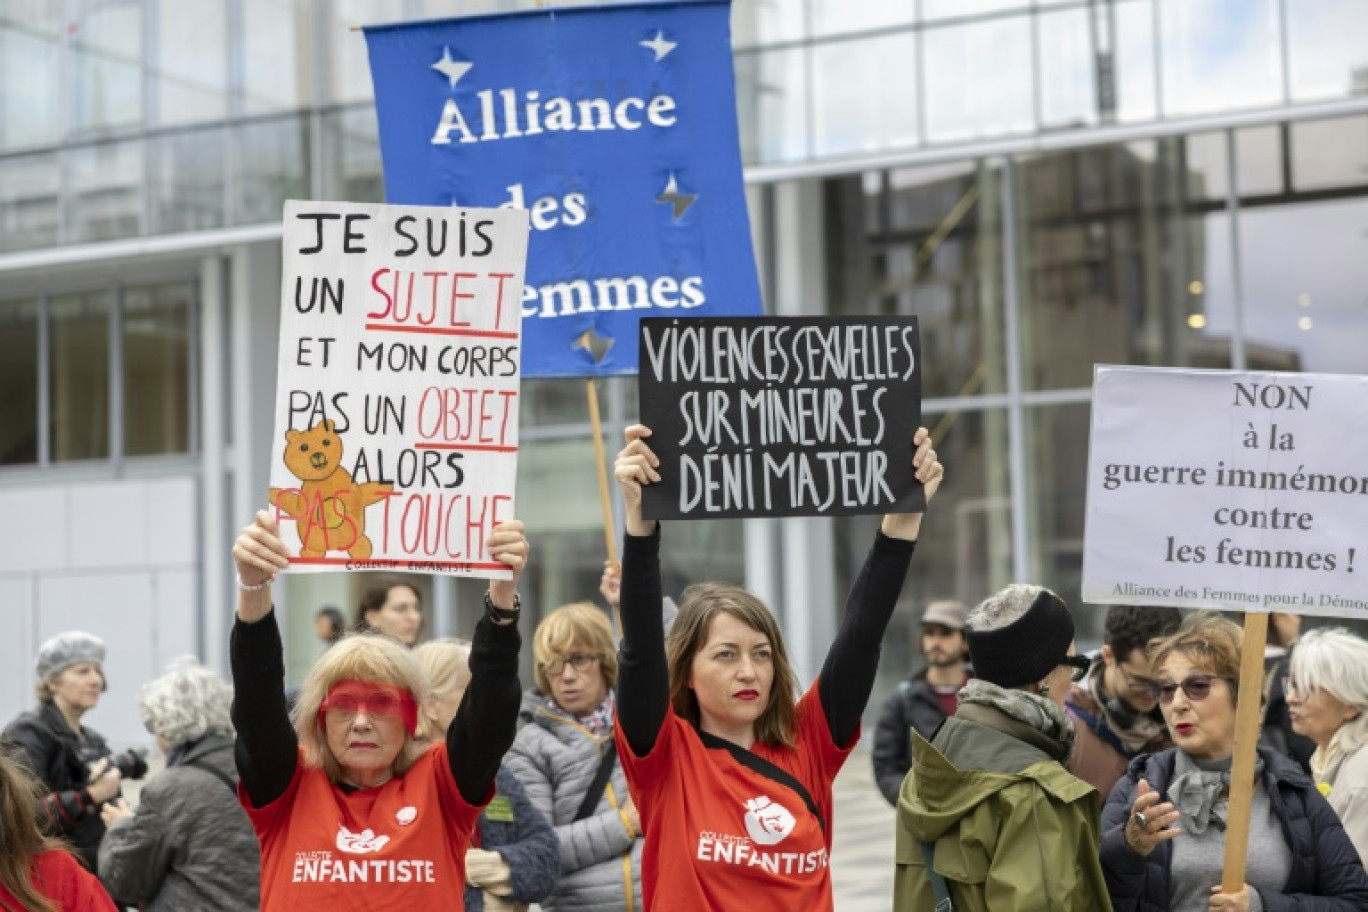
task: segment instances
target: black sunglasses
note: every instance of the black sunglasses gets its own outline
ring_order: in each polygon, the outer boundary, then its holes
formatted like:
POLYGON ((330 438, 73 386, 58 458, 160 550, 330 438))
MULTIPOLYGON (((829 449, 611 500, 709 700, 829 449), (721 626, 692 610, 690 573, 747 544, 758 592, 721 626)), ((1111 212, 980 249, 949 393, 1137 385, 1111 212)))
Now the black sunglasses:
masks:
POLYGON ((1082 681, 1086 676, 1091 666, 1091 660, 1085 655, 1065 656, 1060 665, 1068 666, 1072 669, 1070 677, 1072 682, 1077 683, 1082 681))
POLYGON ((1236 680, 1232 677, 1209 674, 1194 674, 1184 678, 1181 682, 1163 681, 1155 681, 1151 683, 1149 689, 1152 697, 1162 705, 1168 705, 1172 703, 1178 689, 1181 688, 1188 699, 1197 702, 1205 700, 1210 694, 1213 681, 1222 680, 1232 683, 1236 680))

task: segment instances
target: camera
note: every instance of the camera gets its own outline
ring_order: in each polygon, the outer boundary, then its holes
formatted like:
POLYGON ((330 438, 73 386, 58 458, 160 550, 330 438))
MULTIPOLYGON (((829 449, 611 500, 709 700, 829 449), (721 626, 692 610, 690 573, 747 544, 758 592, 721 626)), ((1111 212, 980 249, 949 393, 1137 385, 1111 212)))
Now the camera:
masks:
POLYGON ((88 769, 92 769, 101 759, 105 759, 120 772, 121 778, 125 780, 139 780, 147 774, 148 768, 145 758, 147 750, 130 748, 119 752, 110 752, 86 746, 80 749, 80 757, 88 769))

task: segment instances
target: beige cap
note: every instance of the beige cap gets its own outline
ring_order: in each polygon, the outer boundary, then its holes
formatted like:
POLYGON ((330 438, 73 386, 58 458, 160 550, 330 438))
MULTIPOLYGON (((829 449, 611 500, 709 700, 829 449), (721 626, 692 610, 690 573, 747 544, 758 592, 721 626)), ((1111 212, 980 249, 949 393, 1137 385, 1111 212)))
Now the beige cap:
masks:
POLYGON ((930 603, 927 607, 921 620, 921 625, 940 625, 955 630, 962 630, 965 626, 966 619, 969 608, 962 602, 954 600, 939 600, 930 603))

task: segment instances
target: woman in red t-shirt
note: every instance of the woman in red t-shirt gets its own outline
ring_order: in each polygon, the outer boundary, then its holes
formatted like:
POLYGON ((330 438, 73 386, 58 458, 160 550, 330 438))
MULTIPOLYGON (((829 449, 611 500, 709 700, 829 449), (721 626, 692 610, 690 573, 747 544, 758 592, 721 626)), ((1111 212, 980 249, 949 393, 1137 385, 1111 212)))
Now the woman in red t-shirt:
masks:
POLYGON ((38 828, 35 813, 44 792, 4 751, 0 749, 0 910, 22 910, 26 912, 116 912, 116 908, 96 878, 82 867, 60 842, 44 836, 38 828))
MULTIPOLYGON (((863 569, 852 585, 844 618, 817 680, 800 698, 777 623, 762 602, 740 587, 717 583, 697 584, 685 592, 667 643, 662 626, 658 523, 641 518, 642 485, 659 481, 659 461, 646 442, 651 430, 637 424, 626 430, 627 445, 617 457, 615 472, 627 508, 621 591, 622 640, 617 687, 616 734, 619 752, 644 828, 643 886, 646 908, 750 912, 759 908, 832 910, 829 852, 831 845, 832 782, 859 736, 859 721, 872 689, 882 637, 899 595, 921 523, 921 514, 886 514, 863 569)), ((925 429, 917 429, 912 462, 929 503, 944 474, 925 429)))
POLYGON ((342 912, 448 908, 461 900, 472 827, 491 796, 500 761, 513 740, 521 695, 517 677, 518 636, 516 587, 529 549, 518 521, 497 524, 488 540, 489 556, 512 569, 511 581, 492 581, 485 601, 486 613, 475 628, 470 657, 471 676, 466 695, 443 740, 434 745, 415 738, 418 709, 427 694, 427 682, 408 648, 383 635, 345 636, 316 662, 300 689, 293 725, 285 701, 283 653, 269 590, 274 573, 288 566, 289 555, 271 512, 261 511, 239 536, 233 550, 241 590, 230 650, 235 692, 233 707, 240 797, 261 842, 261 907, 264 912, 342 912))

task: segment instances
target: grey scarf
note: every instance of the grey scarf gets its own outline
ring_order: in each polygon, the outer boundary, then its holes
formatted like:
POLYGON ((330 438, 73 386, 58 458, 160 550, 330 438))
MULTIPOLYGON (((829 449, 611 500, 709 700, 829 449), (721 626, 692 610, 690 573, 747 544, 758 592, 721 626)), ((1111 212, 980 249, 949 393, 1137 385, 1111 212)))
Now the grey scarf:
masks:
POLYGON ((982 705, 991 707, 1063 745, 1066 753, 1062 762, 1066 767, 1073 759, 1076 733, 1071 720, 1060 706, 1047 698, 1016 689, 1006 689, 981 679, 971 679, 958 694, 959 704, 982 705))
MULTIPOLYGON (((1181 749, 1175 749, 1174 777, 1168 788, 1168 797, 1180 814, 1180 824, 1185 832, 1191 835, 1202 835, 1213 824, 1222 832, 1226 828, 1229 809, 1228 793, 1231 780, 1232 757, 1213 760, 1192 757, 1181 749)), ((1255 765, 1255 781, 1260 781, 1264 770, 1264 760, 1258 756, 1255 765)))

